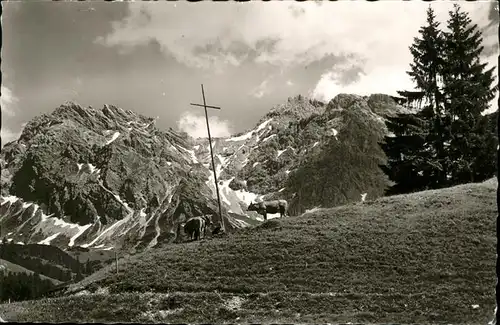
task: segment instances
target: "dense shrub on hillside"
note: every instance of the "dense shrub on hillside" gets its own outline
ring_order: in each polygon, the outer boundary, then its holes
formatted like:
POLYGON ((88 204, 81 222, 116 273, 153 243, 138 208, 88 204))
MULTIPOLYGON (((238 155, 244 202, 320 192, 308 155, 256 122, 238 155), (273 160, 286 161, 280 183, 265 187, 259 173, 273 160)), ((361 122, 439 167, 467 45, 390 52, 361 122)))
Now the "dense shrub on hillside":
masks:
POLYGON ((290 203, 290 214, 298 214, 304 212, 305 208, 317 206, 330 207, 360 200, 360 195, 367 192, 369 197, 377 197, 383 194, 387 184, 387 178, 380 169, 378 165, 384 165, 386 157, 378 145, 378 141, 384 136, 383 128, 375 128, 366 113, 360 110, 345 111, 343 120, 344 126, 337 137, 331 137, 324 146, 324 152, 320 155, 309 155, 302 163, 288 178, 285 192, 293 198, 290 203))
POLYGON ((34 273, 29 275, 25 273, 4 272, 0 272, 0 301, 14 301, 31 300, 39 298, 46 294, 50 290, 56 286, 51 281, 46 279, 42 279, 38 273, 34 273))
POLYGON ((278 147, 280 150, 284 150, 288 147, 294 147, 295 145, 296 138, 294 136, 291 125, 288 126, 288 127, 279 132, 277 137, 278 139, 278 147))
POLYGON ((84 265, 58 248, 50 245, 35 245, 37 244, 23 245, 12 244, 1 244, 0 254, 0 258, 21 266, 27 269, 53 279, 65 282, 75 278, 90 274, 96 269, 96 262, 92 263, 88 260, 84 265))
POLYGON ((263 167, 262 168, 262 164, 257 164, 256 166, 252 168, 252 172, 248 175, 247 180, 247 187, 249 191, 255 192, 259 193, 259 189, 264 188, 267 186, 268 179, 267 173, 263 167))
POLYGON ((321 139, 322 135, 324 132, 324 128, 321 126, 316 122, 313 122, 308 124, 309 127, 302 132, 300 138, 301 142, 303 146, 308 146, 306 145, 311 144, 321 139))

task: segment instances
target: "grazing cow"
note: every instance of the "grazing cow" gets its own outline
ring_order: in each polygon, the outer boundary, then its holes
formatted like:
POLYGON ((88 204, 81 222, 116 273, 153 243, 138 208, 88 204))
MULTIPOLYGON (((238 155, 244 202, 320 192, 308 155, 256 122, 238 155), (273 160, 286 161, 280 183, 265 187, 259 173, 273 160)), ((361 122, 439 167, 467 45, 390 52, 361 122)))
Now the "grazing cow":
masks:
POLYGON ((287 213, 288 205, 286 200, 274 200, 272 201, 265 201, 256 203, 252 202, 249 206, 247 210, 250 211, 255 211, 264 217, 265 222, 267 219, 267 212, 272 214, 280 212, 280 218, 284 216, 288 216, 287 213))
POLYGON ((203 238, 207 237, 206 236, 206 228, 212 224, 211 217, 212 216, 207 215, 199 216, 188 219, 184 225, 184 232, 189 235, 190 239, 198 240, 201 239, 201 235, 203 232, 203 238))

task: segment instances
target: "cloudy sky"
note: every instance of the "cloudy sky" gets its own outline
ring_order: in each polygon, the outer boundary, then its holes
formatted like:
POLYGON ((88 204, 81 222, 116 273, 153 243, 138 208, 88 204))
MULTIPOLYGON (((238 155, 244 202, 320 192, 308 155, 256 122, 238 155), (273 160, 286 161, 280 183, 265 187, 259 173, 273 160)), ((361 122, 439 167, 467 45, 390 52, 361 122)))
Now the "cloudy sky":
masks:
MULTIPOLYGON (((223 136, 250 128, 273 106, 299 94, 327 100, 342 92, 362 94, 379 93, 395 94, 396 90, 414 88, 406 74, 411 57, 408 49, 420 26, 425 24, 425 12, 429 3, 418 1, 384 1, 298 2, 284 1, 240 3, 186 2, 19 2, 3 2, 2 90, 2 143, 8 142, 17 136, 25 122, 42 113, 51 111, 67 100, 73 100, 84 106, 101 107, 105 104, 112 104, 158 118, 157 127, 183 129, 194 136, 206 136, 203 108, 189 106, 190 102, 202 102, 200 84, 204 84, 208 104, 221 106, 222 110, 212 111, 211 127, 215 136, 223 136)), ((479 1, 460 4, 483 31, 486 61, 496 64, 498 55, 498 15, 494 14, 493 2, 479 1)), ((436 1, 431 3, 444 28, 453 1, 436 1)))

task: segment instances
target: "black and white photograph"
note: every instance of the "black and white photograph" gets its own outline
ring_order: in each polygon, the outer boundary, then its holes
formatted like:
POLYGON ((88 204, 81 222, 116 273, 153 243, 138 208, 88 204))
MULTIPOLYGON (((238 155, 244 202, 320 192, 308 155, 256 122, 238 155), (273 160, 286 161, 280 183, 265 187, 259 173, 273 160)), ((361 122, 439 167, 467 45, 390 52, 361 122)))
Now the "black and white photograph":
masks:
POLYGON ((284 0, 262 1, 90 1, 10 0, 1 2, 1 62, 0 323, 277 324, 390 324, 497 325, 497 233, 500 202, 499 171, 499 10, 498 1, 284 0))

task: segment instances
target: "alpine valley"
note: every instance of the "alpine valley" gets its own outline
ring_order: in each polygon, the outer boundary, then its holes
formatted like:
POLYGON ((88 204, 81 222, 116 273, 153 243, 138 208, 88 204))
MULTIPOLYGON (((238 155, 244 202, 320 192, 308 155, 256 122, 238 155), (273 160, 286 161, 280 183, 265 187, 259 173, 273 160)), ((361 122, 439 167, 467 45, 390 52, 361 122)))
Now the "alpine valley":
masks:
MULTIPOLYGON (((113 248, 133 252, 160 246, 177 240, 177 225, 188 217, 206 214, 219 216, 208 139, 193 139, 185 133, 155 128, 155 119, 110 105, 97 109, 68 101, 50 113, 39 116, 28 122, 18 140, 5 144, 1 153, 1 191, 0 208, 1 236, 11 243, 52 245, 67 251, 79 247, 88 250, 109 250, 113 248)), ((213 138, 213 148, 226 231, 258 224, 263 220, 257 213, 246 211, 248 204, 255 199, 286 199, 289 203, 289 213, 293 216, 317 207, 327 208, 382 196, 390 183, 379 167, 387 159, 379 144, 387 133, 384 118, 409 110, 396 103, 396 98, 380 94, 362 96, 341 93, 327 104, 298 95, 273 108, 257 122, 254 128, 228 138, 213 138)))

